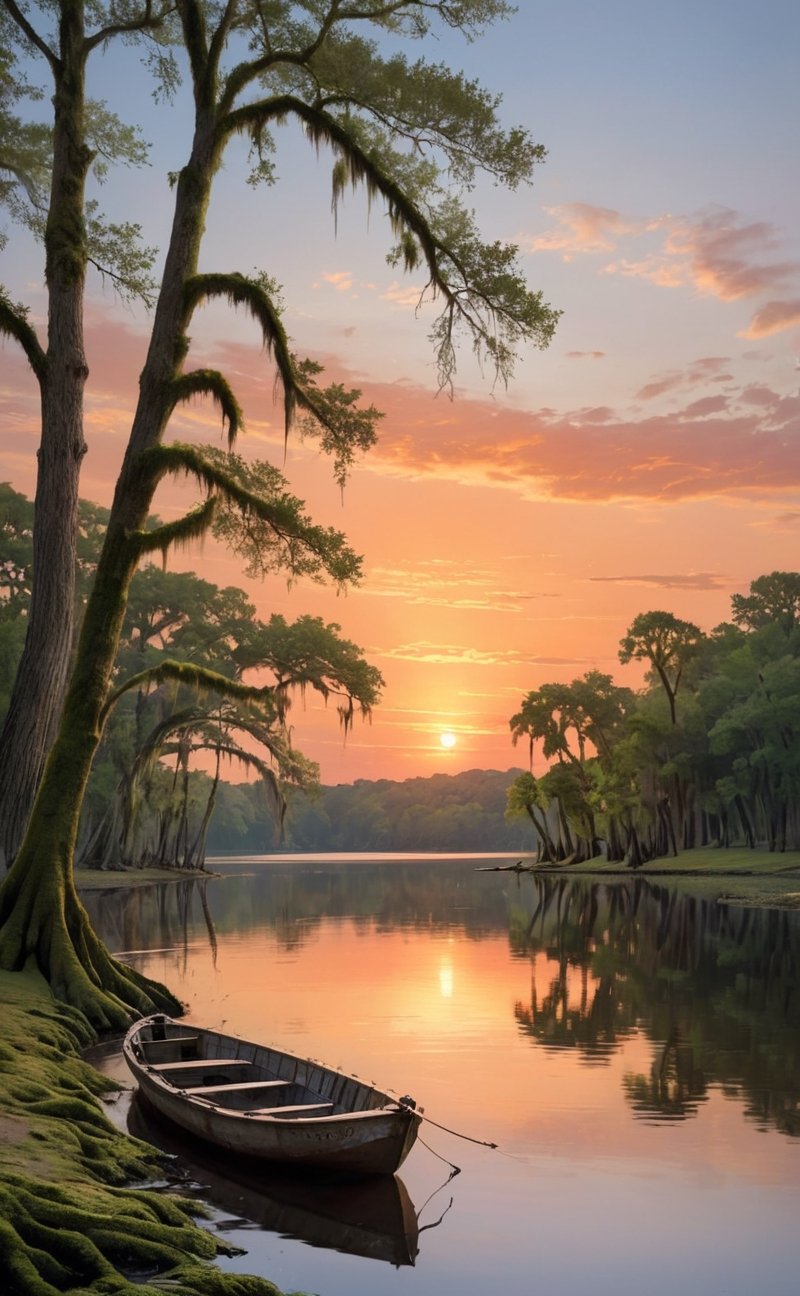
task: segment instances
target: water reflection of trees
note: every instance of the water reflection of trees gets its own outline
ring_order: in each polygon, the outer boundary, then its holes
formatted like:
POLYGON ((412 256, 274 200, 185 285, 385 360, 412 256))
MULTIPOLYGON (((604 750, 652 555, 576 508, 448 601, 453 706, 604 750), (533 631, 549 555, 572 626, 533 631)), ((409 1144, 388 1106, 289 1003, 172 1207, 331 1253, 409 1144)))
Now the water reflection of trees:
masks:
POLYGON ((82 899, 94 928, 108 947, 117 953, 130 954, 152 950, 168 950, 173 953, 180 972, 185 971, 190 946, 199 939, 207 941, 214 961, 217 954, 217 935, 207 893, 208 878, 189 878, 171 882, 120 888, 97 889, 82 894, 82 899))
POLYGON ((800 923, 796 914, 778 910, 739 908, 636 879, 612 885, 535 875, 511 914, 511 947, 532 957, 534 969, 545 955, 548 981, 544 988, 533 977, 530 1003, 515 1007, 520 1029, 547 1047, 578 1048, 586 1062, 603 1061, 633 1029, 642 1029, 657 1046, 650 1074, 625 1076, 625 1091, 636 1115, 653 1119, 680 1119, 693 1113, 706 1096, 709 1082, 742 1094, 748 1118, 800 1135, 800 923))
POLYGON ((463 861, 255 866, 251 875, 87 894, 84 900, 103 939, 115 950, 170 949, 180 968, 190 947, 219 933, 266 931, 280 950, 300 949, 325 923, 350 922, 357 931, 455 932, 468 941, 507 932, 514 957, 532 962, 531 998, 515 1007, 520 1030, 547 1048, 574 1048, 584 1065, 602 1065, 636 1029, 654 1042, 654 1060, 649 1073, 625 1077, 626 1094, 636 1115, 652 1119, 678 1119, 694 1112, 712 1083, 743 1096, 749 1119, 800 1135, 800 913, 733 907, 636 878, 602 884, 550 875, 514 876, 475 872, 474 864, 463 861))
MULTIPOLYGON (((449 932, 455 929, 472 939, 508 931, 507 893, 495 874, 476 873, 471 862, 426 861, 412 864, 350 863, 343 865, 253 865, 251 872, 206 879, 189 879, 158 886, 85 893, 84 900, 97 930, 113 950, 169 947, 175 942, 203 939, 207 926, 198 898, 207 882, 208 899, 216 932, 246 934, 266 929, 282 950, 291 951, 303 947, 325 923, 351 922, 357 931, 389 932, 400 929, 449 932)), ((517 891, 516 877, 507 885, 517 891)))

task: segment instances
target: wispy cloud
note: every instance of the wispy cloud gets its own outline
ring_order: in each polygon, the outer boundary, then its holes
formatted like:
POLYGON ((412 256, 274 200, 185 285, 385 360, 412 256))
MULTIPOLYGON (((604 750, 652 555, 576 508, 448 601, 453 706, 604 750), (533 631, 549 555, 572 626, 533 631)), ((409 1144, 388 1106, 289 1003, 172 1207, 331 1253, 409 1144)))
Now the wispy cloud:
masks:
POLYGON ((616 210, 580 202, 545 208, 555 223, 550 230, 540 235, 520 238, 521 245, 531 252, 560 252, 564 260, 571 260, 576 254, 609 252, 614 250, 622 239, 639 235, 648 228, 648 223, 627 218, 616 210))
POLYGON ((700 590, 715 590, 727 588, 727 578, 720 573, 708 572, 698 573, 634 575, 617 575, 590 577, 591 582, 608 582, 629 585, 640 585, 653 586, 665 589, 700 590))
POLYGON ((418 664, 472 667, 500 667, 571 666, 595 662, 596 657, 567 657, 551 655, 533 656, 521 651, 510 650, 498 651, 481 650, 461 644, 437 644, 423 640, 397 645, 384 649, 374 647, 369 651, 373 657, 404 661, 418 664))
POLYGON ((784 301, 777 300, 768 302, 755 313, 747 329, 741 331, 740 336, 752 339, 767 337, 793 327, 800 325, 800 299, 784 301))
POLYGON ((752 401, 752 388, 695 398, 700 372, 708 379, 728 374, 720 357, 709 357, 639 393, 640 399, 653 398, 657 391, 678 394, 669 411, 656 414, 605 410, 601 420, 586 419, 586 411, 520 411, 463 399, 451 406, 449 420, 436 427, 426 415, 430 403, 425 394, 406 387, 400 395, 389 386, 369 388, 369 397, 387 412, 378 446, 368 462, 374 469, 411 475, 431 475, 468 484, 501 487, 531 498, 582 500, 681 500, 718 497, 760 499, 796 492, 800 484, 800 399, 763 388, 757 404, 752 401))
POLYGON ((417 308, 421 303, 425 290, 423 285, 416 285, 394 281, 380 296, 384 300, 400 306, 417 308))
POLYGON ((512 651, 484 651, 465 645, 441 645, 422 640, 394 646, 381 650, 375 650, 379 656, 389 659, 423 663, 427 665, 454 665, 484 667, 519 664, 530 660, 518 652, 512 651))
MULTIPOLYGON (((654 377, 637 392, 638 403, 629 409, 600 405, 561 410, 546 408, 524 411, 494 402, 461 398, 453 403, 434 399, 429 389, 409 383, 373 383, 351 373, 334 357, 327 358, 330 379, 359 383, 365 401, 386 412, 378 443, 364 461, 367 470, 393 476, 423 477, 511 491, 525 498, 574 501, 645 500, 673 501, 715 498, 762 500, 786 498, 786 509, 792 509, 800 483, 800 399, 792 373, 793 393, 785 395, 766 382, 734 381, 726 355, 712 354, 654 377)), ((90 468, 115 461, 128 427, 142 341, 121 323, 92 321, 87 335, 92 369, 103 377, 87 403, 88 428, 103 433, 91 438, 90 468)), ((215 362, 237 373, 236 391, 246 412, 252 448, 283 444, 283 417, 275 398, 272 367, 256 348, 229 340, 214 347, 215 362)), ((517 584, 517 571, 501 579, 477 568, 468 574, 472 584, 448 584, 449 573, 429 571, 405 595, 421 602, 511 612, 537 591, 517 584)), ((10 365, 0 403, 8 412, 8 422, 0 432, 0 448, 13 453, 27 429, 35 436, 38 409, 23 365, 10 365)), ((219 418, 209 402, 198 401, 179 410, 173 432, 203 439, 220 436, 219 418)))
POLYGON ((739 335, 746 338, 764 338, 800 324, 800 300, 796 296, 800 275, 800 263, 780 256, 784 240, 783 232, 768 221, 747 221, 730 208, 714 207, 693 216, 660 215, 641 219, 632 218, 616 210, 579 202, 546 209, 555 224, 543 234, 520 240, 530 253, 558 252, 568 261, 579 255, 615 254, 599 268, 601 274, 643 279, 664 288, 688 287, 727 303, 759 297, 768 297, 739 335), (636 247, 639 255, 629 254, 636 247))
POLYGON ((775 516, 759 520, 752 525, 765 529, 776 531, 789 532, 793 532, 800 529, 800 511, 788 511, 775 516))
POLYGON ((354 282, 354 278, 351 272, 346 271, 331 272, 323 273, 322 280, 339 292, 348 292, 353 286, 354 282))
POLYGON ((765 294, 797 281, 800 265, 791 261, 767 259, 780 245, 779 231, 767 222, 743 223, 735 212, 719 207, 694 218, 665 218, 661 223, 668 231, 660 249, 637 261, 622 259, 604 267, 605 273, 617 272, 628 276, 645 278, 661 286, 673 287, 687 285, 727 302, 765 294))
POLYGON ((431 606, 448 608, 452 610, 519 614, 528 601, 556 597, 552 594, 504 588, 504 577, 497 569, 480 569, 465 559, 458 562, 433 559, 390 567, 374 567, 369 569, 369 578, 364 588, 365 595, 382 598, 402 598, 409 606, 431 606))
POLYGON ((712 356, 699 358, 684 369, 668 371, 654 377, 636 393, 636 400, 650 401, 669 393, 682 390, 690 390, 698 386, 706 386, 710 383, 716 384, 733 381, 733 375, 728 368, 730 360, 726 357, 717 357, 712 356))

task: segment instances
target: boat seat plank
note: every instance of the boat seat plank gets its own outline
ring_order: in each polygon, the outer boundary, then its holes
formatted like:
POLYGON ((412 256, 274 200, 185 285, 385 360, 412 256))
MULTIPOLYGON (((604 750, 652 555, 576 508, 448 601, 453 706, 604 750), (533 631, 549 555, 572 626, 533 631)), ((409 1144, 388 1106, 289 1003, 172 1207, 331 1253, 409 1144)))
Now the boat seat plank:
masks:
POLYGON ((247 1114, 254 1115, 287 1116, 291 1116, 311 1112, 323 1112, 332 1110, 334 1104, 325 1102, 313 1103, 251 1109, 247 1109, 247 1114))
POLYGON ((266 1090, 290 1086, 292 1082, 287 1080, 271 1080, 267 1081, 249 1081, 232 1083, 220 1085, 202 1086, 188 1088, 183 1091, 189 1095, 205 1095, 249 1091, 266 1090))
POLYGON ((141 1042, 145 1048, 152 1045, 162 1047, 173 1045, 194 1044, 199 1042, 200 1036, 196 1034, 188 1034, 171 1036, 161 1039, 156 1038, 148 1039, 143 1039, 141 1042))
POLYGON ((162 1040, 145 1040, 141 1042, 141 1047, 145 1060, 159 1061, 185 1057, 186 1055, 196 1058, 199 1053, 199 1035, 186 1035, 162 1040))
POLYGON ((151 1064, 147 1064, 149 1070, 158 1072, 202 1070, 210 1071, 227 1069, 232 1067, 245 1068, 252 1066, 252 1062, 231 1058, 220 1058, 218 1059, 189 1059, 177 1061, 151 1064))

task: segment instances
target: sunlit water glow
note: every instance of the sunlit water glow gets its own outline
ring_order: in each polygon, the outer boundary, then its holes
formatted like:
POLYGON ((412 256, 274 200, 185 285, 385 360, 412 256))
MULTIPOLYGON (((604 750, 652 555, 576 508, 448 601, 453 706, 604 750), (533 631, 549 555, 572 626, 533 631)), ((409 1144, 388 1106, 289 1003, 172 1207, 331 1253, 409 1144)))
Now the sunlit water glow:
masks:
MULTIPOLYGON (((144 973, 168 983, 198 1022, 309 1055, 418 1100, 431 1120, 399 1175, 419 1215, 418 1255, 413 1267, 337 1251, 294 1224, 262 1228, 252 1194, 232 1211, 220 1189, 216 1224, 248 1253, 222 1266, 269 1277, 284 1290, 343 1296, 404 1292, 445 1296, 532 1292, 672 1296, 677 1290, 716 1296, 783 1296, 796 1291, 800 1208, 800 915, 733 908, 650 886, 638 879, 608 886, 476 871, 485 859, 415 857, 359 859, 287 857, 213 862, 222 877, 85 897, 103 937, 144 973), (458 1138, 436 1125, 500 1145, 496 1151, 458 1138), (448 1183, 448 1160, 462 1168, 448 1183)), ((118 1054, 104 1064, 121 1076, 118 1054)))

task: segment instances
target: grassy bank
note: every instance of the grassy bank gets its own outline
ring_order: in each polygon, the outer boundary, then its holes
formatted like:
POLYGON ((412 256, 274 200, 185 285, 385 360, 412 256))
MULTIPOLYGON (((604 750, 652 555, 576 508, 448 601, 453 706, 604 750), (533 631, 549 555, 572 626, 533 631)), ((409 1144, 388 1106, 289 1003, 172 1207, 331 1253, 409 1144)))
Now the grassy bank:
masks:
POLYGON ((196 1223, 198 1204, 129 1184, 152 1182, 160 1174, 154 1149, 115 1130, 102 1108, 102 1095, 115 1087, 80 1058, 80 1050, 93 1041, 93 1033, 80 1013, 56 1002, 43 979, 34 973, 0 973, 0 1001, 3 1005, 3 1033, 0 1039, 0 1254, 3 1260, 2 1290, 9 1296, 53 1296, 68 1292, 109 1296, 162 1296, 166 1287, 177 1296, 279 1296, 277 1287, 263 1279, 222 1273, 212 1261, 227 1250, 224 1241, 196 1223))
POLYGON ((673 881, 683 889, 715 895, 721 899, 746 904, 786 908, 800 907, 800 851, 778 853, 765 850, 751 850, 744 847, 718 848, 709 847, 682 852, 677 857, 664 857, 653 860, 636 870, 600 859, 578 864, 534 865, 532 870, 566 875, 630 878, 643 877, 664 883, 673 881))

